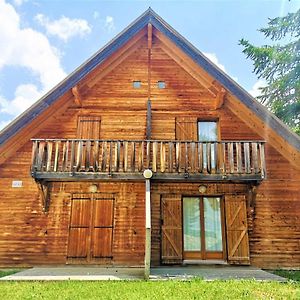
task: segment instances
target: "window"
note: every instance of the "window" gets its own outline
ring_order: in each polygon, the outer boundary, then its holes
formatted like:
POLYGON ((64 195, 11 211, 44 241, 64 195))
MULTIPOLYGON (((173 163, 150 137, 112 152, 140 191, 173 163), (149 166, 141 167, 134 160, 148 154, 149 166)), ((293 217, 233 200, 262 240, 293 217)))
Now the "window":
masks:
MULTIPOLYGON (((217 141, 218 139, 218 133, 217 122, 215 121, 198 121, 198 140, 204 142, 217 141)), ((209 171, 212 167, 214 169, 216 166, 216 151, 214 147, 209 143, 204 143, 203 146, 203 167, 209 171)))
POLYGON ((133 87, 136 88, 141 88, 141 81, 133 81, 133 87))
POLYGON ((160 89, 165 89, 166 87, 166 83, 163 81, 158 81, 157 83, 157 87, 160 89))
POLYGON ((216 141, 218 140, 217 123, 216 121, 198 121, 198 140, 201 141, 216 141))

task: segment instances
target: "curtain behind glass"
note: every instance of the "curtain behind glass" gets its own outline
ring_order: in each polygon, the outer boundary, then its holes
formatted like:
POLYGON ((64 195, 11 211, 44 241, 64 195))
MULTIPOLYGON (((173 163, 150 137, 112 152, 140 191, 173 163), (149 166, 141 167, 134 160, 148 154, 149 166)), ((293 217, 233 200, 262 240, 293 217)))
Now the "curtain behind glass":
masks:
POLYGON ((222 236, 221 221, 220 198, 203 198, 204 204, 204 213, 205 235, 205 241, 206 251, 222 251, 223 248, 222 243, 222 236))
POLYGON ((183 200, 183 212, 184 234, 184 251, 201 251, 201 246, 200 223, 200 199, 195 197, 184 197, 183 200))
MULTIPOLYGON (((216 141, 218 140, 217 131, 217 122, 213 121, 199 121, 198 124, 198 135, 199 141, 216 141)), ((203 167, 207 169, 207 148, 205 144, 203 146, 203 167)), ((214 148, 211 148, 211 167, 215 168, 216 163, 215 162, 215 152, 214 148)))

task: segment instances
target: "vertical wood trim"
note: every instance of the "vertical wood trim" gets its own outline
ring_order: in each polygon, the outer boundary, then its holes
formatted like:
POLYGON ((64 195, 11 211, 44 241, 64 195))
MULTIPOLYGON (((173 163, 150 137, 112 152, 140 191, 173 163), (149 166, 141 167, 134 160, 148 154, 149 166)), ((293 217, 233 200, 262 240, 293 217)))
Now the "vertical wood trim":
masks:
POLYGON ((146 124, 147 122, 146 129, 146 139, 149 140, 151 139, 151 135, 152 135, 151 131, 153 130, 151 130, 152 124, 152 115, 151 104, 150 95, 149 98, 147 102, 147 114, 146 119, 147 117, 146 124))

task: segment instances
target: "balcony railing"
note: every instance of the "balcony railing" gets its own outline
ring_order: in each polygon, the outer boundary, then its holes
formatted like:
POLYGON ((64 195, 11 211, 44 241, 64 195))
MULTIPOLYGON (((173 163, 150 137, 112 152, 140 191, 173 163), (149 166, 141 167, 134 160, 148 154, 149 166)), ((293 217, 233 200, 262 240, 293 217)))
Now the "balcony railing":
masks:
POLYGON ((178 179, 213 180, 262 180, 265 176, 264 141, 218 141, 210 142, 145 140, 144 141, 114 140, 50 139, 33 139, 31 174, 34 178, 50 180, 98 179, 134 179, 143 178, 142 174, 145 169, 152 169, 154 179, 169 179, 174 180, 178 179))

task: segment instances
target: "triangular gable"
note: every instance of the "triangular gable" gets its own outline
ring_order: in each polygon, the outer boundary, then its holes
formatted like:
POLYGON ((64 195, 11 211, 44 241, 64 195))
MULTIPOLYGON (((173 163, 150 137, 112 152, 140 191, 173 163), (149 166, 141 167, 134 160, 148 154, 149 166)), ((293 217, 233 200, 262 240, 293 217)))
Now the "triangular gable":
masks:
POLYGON ((48 93, 0 132, 0 147, 4 145, 8 140, 14 136, 34 119, 40 115, 60 97, 72 89, 82 79, 119 49, 133 37, 149 23, 168 38, 182 51, 188 56, 200 67, 204 70, 217 81, 227 90, 237 98, 250 110, 259 118, 271 128, 284 140, 300 152, 300 138, 295 134, 281 121, 256 100, 246 91, 215 65, 210 61, 198 50, 168 24, 150 8, 133 22, 110 42, 84 63, 48 93))

